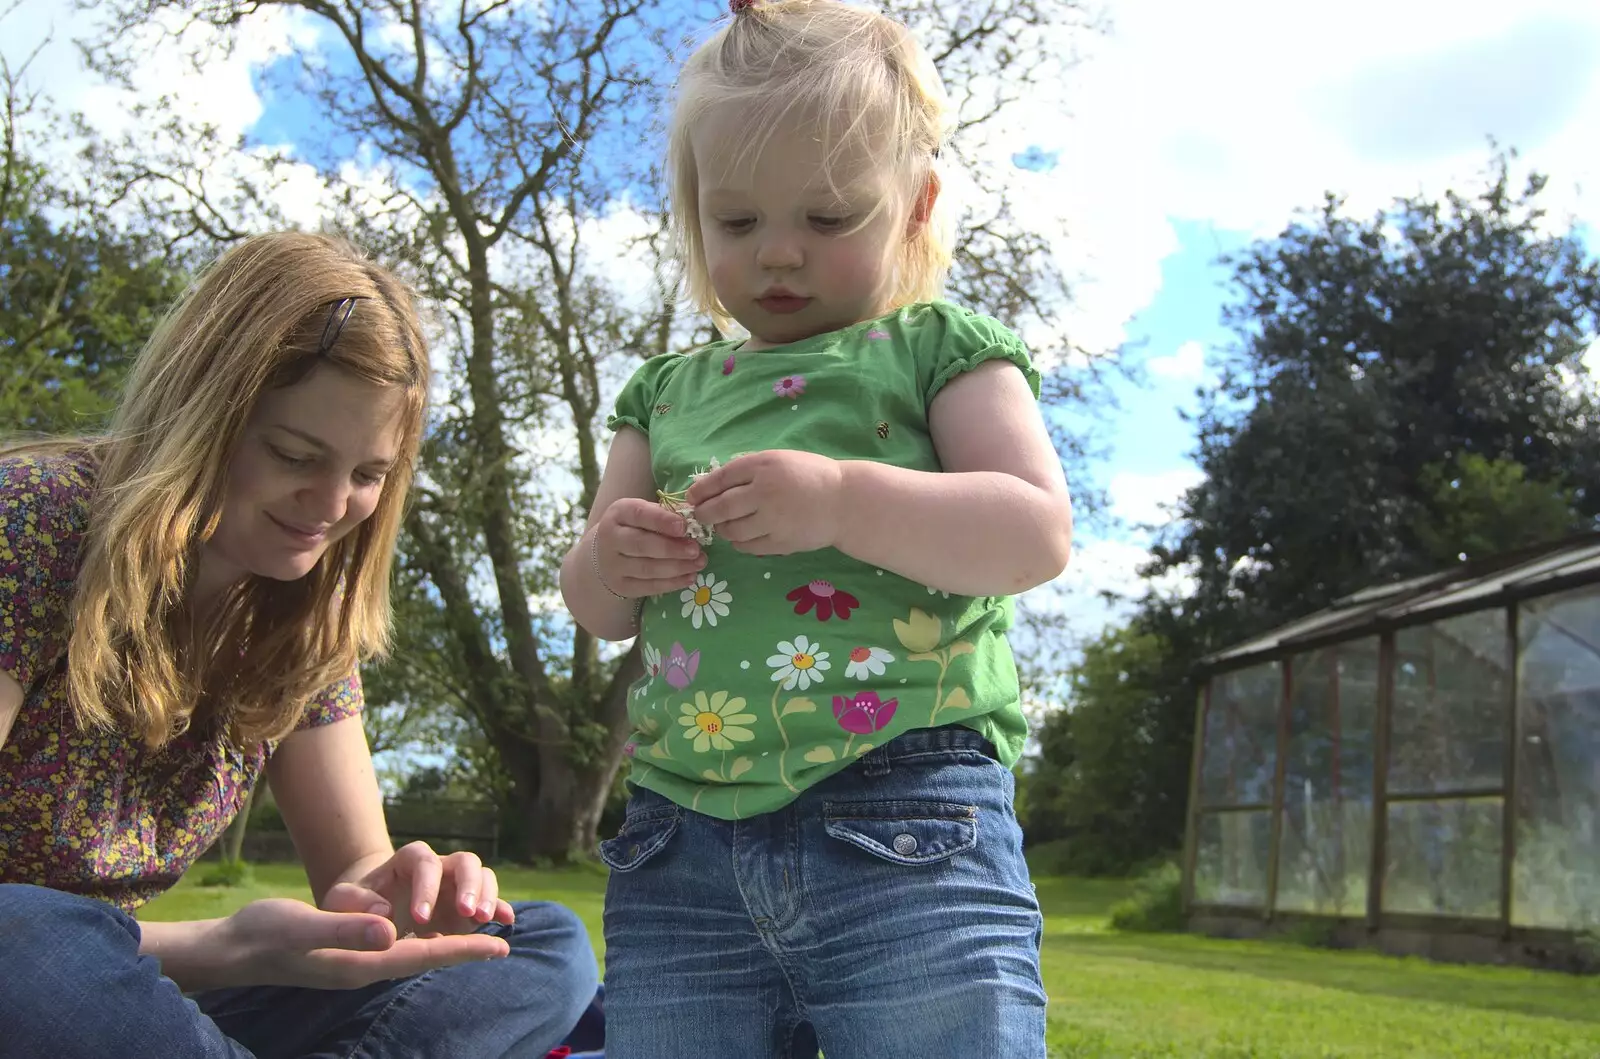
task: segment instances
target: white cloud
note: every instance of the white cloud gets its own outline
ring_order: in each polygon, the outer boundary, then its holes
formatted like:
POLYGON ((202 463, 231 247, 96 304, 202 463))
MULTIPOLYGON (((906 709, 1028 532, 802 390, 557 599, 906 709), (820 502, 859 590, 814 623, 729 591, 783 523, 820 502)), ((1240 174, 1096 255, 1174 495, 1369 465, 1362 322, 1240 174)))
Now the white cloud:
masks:
POLYGON ((1445 19, 1436 0, 1223 0, 1203 6, 1180 0, 1113 5, 1109 34, 1096 38, 1071 32, 1085 59, 1058 88, 1031 93, 1026 111, 993 131, 983 149, 996 165, 1031 146, 1059 152, 1059 164, 1049 174, 1018 173, 1013 182, 1046 231, 1063 230, 1059 259, 1087 276, 1060 325, 1091 350, 1118 345, 1129 320, 1161 290, 1160 261, 1178 247, 1171 223, 1180 219, 1258 235, 1275 234, 1299 209, 1317 206, 1326 190, 1346 195, 1356 213, 1370 213, 1400 195, 1474 186, 1487 161, 1490 135, 1553 178, 1545 198, 1554 225, 1572 216, 1600 221, 1600 154, 1593 131, 1600 127, 1600 7, 1591 0, 1535 0, 1519 6, 1496 0, 1460 0, 1445 19), (1450 135, 1410 136, 1415 128, 1449 124, 1450 135), (1461 85, 1490 85, 1463 100, 1461 85), (1388 96, 1373 98, 1373 84, 1387 85, 1388 96), (1559 76, 1540 71, 1560 60, 1559 76))
POLYGON ((1186 465, 1155 473, 1118 472, 1112 475, 1108 488, 1112 516, 1125 523, 1136 526, 1163 526, 1171 520, 1174 506, 1185 491, 1200 482, 1203 476, 1197 467, 1186 465))
POLYGON ((1148 359, 1146 366, 1152 374, 1162 378, 1183 381, 1196 381, 1204 377, 1206 366, 1205 349, 1200 342, 1191 340, 1180 345, 1173 355, 1148 359))

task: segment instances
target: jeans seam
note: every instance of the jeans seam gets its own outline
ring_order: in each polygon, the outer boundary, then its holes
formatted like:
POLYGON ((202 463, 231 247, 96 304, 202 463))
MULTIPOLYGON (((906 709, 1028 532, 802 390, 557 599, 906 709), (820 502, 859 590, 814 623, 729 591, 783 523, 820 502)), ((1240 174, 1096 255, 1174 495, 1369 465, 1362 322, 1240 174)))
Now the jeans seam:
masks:
POLYGON ((436 971, 428 971, 414 977, 410 983, 396 992, 370 1020, 359 1039, 354 1043, 345 1059, 357 1059, 375 1030, 391 1011, 393 1007, 426 981, 433 977, 436 971))

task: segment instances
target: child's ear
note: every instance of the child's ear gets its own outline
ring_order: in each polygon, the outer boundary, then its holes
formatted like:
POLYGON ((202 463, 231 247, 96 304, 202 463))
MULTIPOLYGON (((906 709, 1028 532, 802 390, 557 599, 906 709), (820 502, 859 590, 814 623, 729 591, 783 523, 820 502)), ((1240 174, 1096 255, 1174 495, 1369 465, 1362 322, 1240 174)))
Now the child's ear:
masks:
POLYGON ((915 238, 930 222, 941 188, 940 179, 936 172, 930 171, 923 186, 916 195, 907 225, 907 239, 915 238))

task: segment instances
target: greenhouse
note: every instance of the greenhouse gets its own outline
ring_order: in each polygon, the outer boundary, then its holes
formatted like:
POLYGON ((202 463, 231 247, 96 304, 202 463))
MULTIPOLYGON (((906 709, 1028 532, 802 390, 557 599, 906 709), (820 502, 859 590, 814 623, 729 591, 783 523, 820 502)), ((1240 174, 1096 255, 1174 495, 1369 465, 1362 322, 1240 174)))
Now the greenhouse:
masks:
POLYGON ((1233 936, 1255 935, 1311 921, 1329 941, 1449 959, 1592 968, 1600 923, 1600 533, 1354 594, 1319 613, 1209 657, 1199 705, 1184 864, 1184 903, 1194 929, 1233 936))

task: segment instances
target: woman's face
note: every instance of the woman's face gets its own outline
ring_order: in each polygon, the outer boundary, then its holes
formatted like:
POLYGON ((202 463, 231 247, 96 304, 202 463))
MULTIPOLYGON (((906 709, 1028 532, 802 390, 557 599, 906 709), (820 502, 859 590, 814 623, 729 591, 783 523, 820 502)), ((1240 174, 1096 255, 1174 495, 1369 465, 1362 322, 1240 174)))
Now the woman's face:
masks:
POLYGON ((401 443, 405 398, 402 388, 372 383, 332 366, 320 365, 295 385, 265 392, 255 408, 231 461, 221 519, 202 556, 197 594, 202 600, 250 575, 285 581, 306 577, 329 546, 352 531, 374 512, 401 443))

